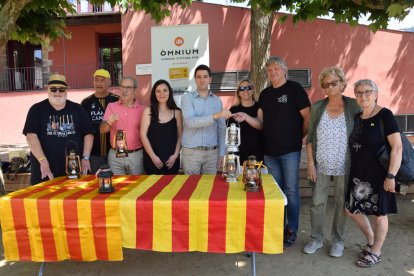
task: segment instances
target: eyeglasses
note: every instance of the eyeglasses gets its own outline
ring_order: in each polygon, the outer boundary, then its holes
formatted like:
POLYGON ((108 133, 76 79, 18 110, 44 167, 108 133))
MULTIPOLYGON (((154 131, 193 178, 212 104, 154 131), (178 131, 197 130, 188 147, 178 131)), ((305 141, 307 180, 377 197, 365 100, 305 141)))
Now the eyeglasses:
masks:
POLYGON ((330 87, 336 87, 338 85, 339 81, 340 80, 335 80, 335 81, 324 83, 321 84, 322 88, 325 89, 329 88, 330 87))
POLYGON ((362 96, 368 97, 372 94, 373 90, 366 90, 364 91, 355 91, 355 96, 360 98, 364 97, 362 96))
POLYGON ((131 91, 135 88, 132 86, 122 86, 121 84, 120 89, 123 90, 131 91))
POLYGON ((238 90, 239 91, 247 91, 245 90, 251 91, 253 88, 254 87, 250 85, 248 86, 240 86, 238 90))
POLYGON ((61 93, 65 92, 66 90, 66 88, 64 87, 51 87, 49 88, 51 92, 55 93, 59 91, 61 93))

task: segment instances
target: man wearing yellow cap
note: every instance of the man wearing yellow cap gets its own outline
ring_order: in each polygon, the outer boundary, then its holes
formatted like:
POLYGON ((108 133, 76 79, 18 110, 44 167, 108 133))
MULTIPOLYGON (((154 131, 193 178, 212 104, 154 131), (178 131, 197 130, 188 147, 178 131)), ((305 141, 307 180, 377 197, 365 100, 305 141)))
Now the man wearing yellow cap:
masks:
POLYGON ((93 125, 94 141, 91 156, 83 157, 90 160, 91 168, 91 173, 95 174, 101 165, 108 162, 107 158, 109 149, 110 149, 109 133, 104 134, 100 134, 99 127, 104 115, 106 108, 109 103, 118 101, 119 97, 114 94, 109 92, 108 88, 111 82, 109 72, 104 69, 98 69, 93 75, 93 80, 95 93, 82 100, 81 104, 87 112, 93 125))
MULTIPOLYGON (((93 142, 92 125, 85 110, 77 103, 67 100, 67 86, 65 77, 61 75, 52 75, 49 80, 48 85, 48 98, 40 102, 33 105, 29 110, 23 131, 31 151, 31 184, 33 185, 66 174, 66 156, 70 150, 75 150, 78 155, 89 156, 91 151, 93 142)), ((90 169, 90 162, 84 158, 81 165, 84 173, 90 169)))

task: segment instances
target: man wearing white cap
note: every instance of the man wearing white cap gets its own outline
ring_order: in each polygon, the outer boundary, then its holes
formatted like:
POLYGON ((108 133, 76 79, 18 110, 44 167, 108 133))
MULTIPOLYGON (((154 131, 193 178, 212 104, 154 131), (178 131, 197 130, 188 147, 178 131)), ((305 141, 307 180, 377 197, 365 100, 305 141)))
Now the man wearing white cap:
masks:
POLYGON ((104 69, 97 69, 93 75, 93 81, 95 93, 82 100, 81 104, 87 112, 89 116, 93 126, 94 141, 91 153, 91 156, 85 156, 83 157, 90 160, 91 168, 91 173, 95 174, 101 165, 108 162, 107 158, 110 145, 109 133, 100 133, 99 127, 108 104, 119 100, 118 96, 108 91, 108 88, 111 82, 109 72, 104 69))
MULTIPOLYGON (((72 149, 76 150, 77 154, 85 156, 89 156, 91 151, 93 142, 92 125, 85 110, 78 104, 71 101, 67 100, 67 86, 65 77, 61 75, 52 75, 49 80, 48 85, 48 98, 32 106, 28 113, 23 131, 31 151, 31 184, 33 185, 66 174, 65 155, 72 149)), ((88 160, 82 159, 81 163, 83 171, 90 170, 90 164, 88 160)))

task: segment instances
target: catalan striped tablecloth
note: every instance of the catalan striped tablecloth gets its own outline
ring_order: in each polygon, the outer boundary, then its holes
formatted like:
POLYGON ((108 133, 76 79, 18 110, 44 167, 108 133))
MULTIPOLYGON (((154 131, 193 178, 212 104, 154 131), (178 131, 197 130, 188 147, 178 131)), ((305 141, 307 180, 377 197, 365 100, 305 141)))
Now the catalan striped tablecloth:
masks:
POLYGON ((58 261, 67 259, 87 261, 100 260, 123 260, 122 247, 168 252, 185 252, 192 251, 230 253, 246 251, 269 253, 283 253, 283 243, 284 196, 270 175, 263 175, 263 191, 254 193, 244 191, 241 183, 227 183, 218 175, 177 175, 159 176, 138 175, 134 176, 116 176, 114 179, 115 193, 101 194, 97 192, 98 186, 95 176, 86 176, 77 180, 72 180, 62 177, 14 192, 0 198, 0 216, 4 249, 6 259, 12 261, 58 261))

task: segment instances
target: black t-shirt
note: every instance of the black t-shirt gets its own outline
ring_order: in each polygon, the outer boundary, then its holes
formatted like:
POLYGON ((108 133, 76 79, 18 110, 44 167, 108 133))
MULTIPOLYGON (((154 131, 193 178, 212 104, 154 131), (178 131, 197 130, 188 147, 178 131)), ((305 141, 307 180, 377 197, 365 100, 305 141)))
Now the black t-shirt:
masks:
MULTIPOLYGON (((261 161, 263 160, 263 142, 262 131, 256 129, 251 126, 246 122, 240 122, 240 130, 241 142, 239 147, 240 161, 242 163, 246 160, 249 155, 256 155, 256 160, 261 161)), ((257 112, 259 107, 256 101, 253 106, 249 107, 245 107, 241 105, 231 107, 230 110, 232 113, 243 112, 254 118, 257 117, 257 112)), ((230 118, 229 124, 233 123, 238 124, 233 118, 230 118)))
MULTIPOLYGON (((28 113, 23 131, 24 136, 31 132, 37 135, 44 153, 54 177, 61 176, 66 174, 65 165, 65 148, 67 152, 72 149, 77 149, 77 154, 81 156, 83 152, 83 139, 85 135, 92 133, 92 125, 85 110, 78 104, 68 100, 67 99, 65 107, 61 110, 57 110, 50 105, 48 99, 32 105, 28 113)), ((42 181, 39 161, 31 154, 31 183, 36 184, 42 181)))
POLYGON ((306 92, 299 83, 287 80, 285 84, 278 88, 268 87, 261 92, 258 103, 263 112, 263 131, 265 143, 265 154, 272 156, 280 156, 291 152, 300 151, 302 147, 303 125, 303 117, 299 111, 311 105, 306 92))
POLYGON ((93 147, 90 155, 102 156, 106 156, 110 148, 110 139, 109 132, 104 134, 100 134, 100 123, 102 122, 106 107, 109 103, 118 101, 119 97, 115 94, 109 93, 106 97, 100 98, 97 97, 93 94, 82 100, 81 104, 86 111, 92 121, 94 138, 93 147))

